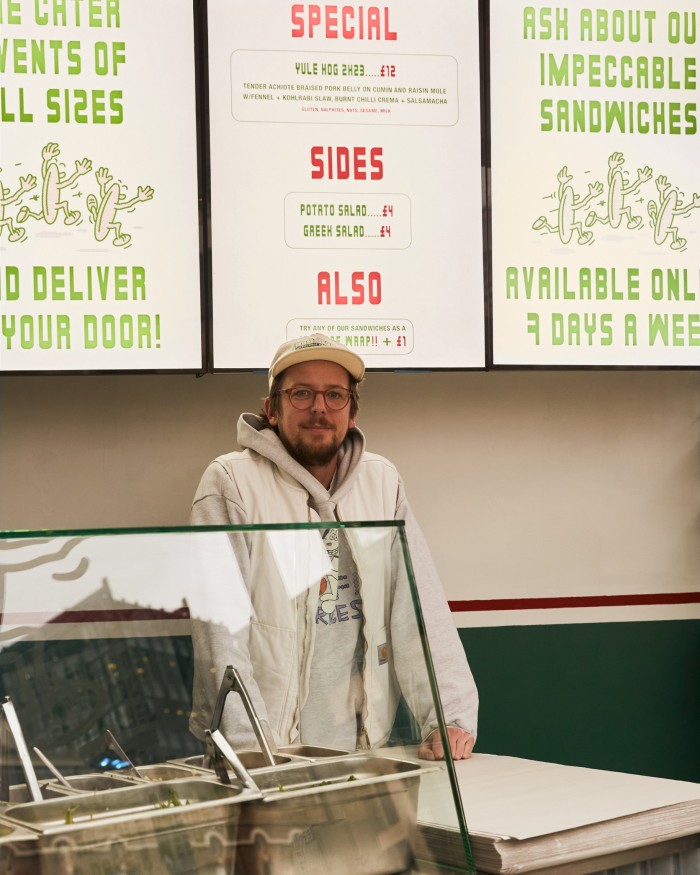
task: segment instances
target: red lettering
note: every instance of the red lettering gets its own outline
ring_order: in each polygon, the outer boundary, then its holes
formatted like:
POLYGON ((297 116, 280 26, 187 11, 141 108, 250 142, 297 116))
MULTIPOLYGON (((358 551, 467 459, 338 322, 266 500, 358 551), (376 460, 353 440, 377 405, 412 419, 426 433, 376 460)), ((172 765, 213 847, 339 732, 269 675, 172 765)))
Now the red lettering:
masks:
POLYGON ((372 147, 369 151, 369 170, 367 148, 363 146, 356 146, 351 149, 346 146, 313 146, 310 151, 311 171, 311 179, 365 180, 369 179, 378 180, 383 179, 383 147, 372 147))
POLYGON ((322 179, 324 176, 324 169, 323 152, 324 150, 322 146, 315 146, 311 148, 311 163, 313 168, 311 174, 311 179, 322 179))
POLYGON ((353 294, 353 304, 362 304, 364 300, 364 272, 357 272, 353 272, 351 280, 353 294))
POLYGON ((334 273, 335 289, 335 303, 339 305, 343 305, 348 303, 347 295, 342 295, 340 292, 339 271, 334 273))
POLYGON ((378 271, 369 272, 369 303, 375 305, 381 303, 381 275, 378 271))
POLYGON ((326 6, 326 19, 325 34, 326 38, 338 38, 337 21, 337 6, 326 6))
POLYGON ((397 32, 390 29, 389 18, 389 8, 384 6, 384 39, 391 41, 397 41, 397 32))
POLYGON ((354 167, 354 175, 355 179, 361 179, 363 180, 367 178, 366 167, 366 149, 363 147, 356 147, 353 149, 354 167))
POLYGON ((337 39, 341 37, 347 40, 359 39, 396 41, 397 37, 396 31, 391 30, 389 18, 389 7, 344 5, 339 9, 338 5, 300 4, 293 4, 291 8, 292 29, 290 34, 295 38, 313 38, 317 30, 328 39, 337 39))
POLYGON ((341 11, 342 19, 342 36, 346 39, 353 39, 355 34, 354 29, 351 24, 354 20, 354 7, 344 6, 341 11))
POLYGON ((340 180, 345 180, 349 179, 351 174, 350 165, 350 151, 348 147, 340 146, 337 149, 337 178, 340 180))
POLYGON ((291 37, 303 37, 304 33, 304 4, 295 4, 291 6, 292 30, 291 37))
POLYGON ((313 32, 315 28, 321 21, 321 7, 317 5, 309 5, 309 37, 313 37, 313 32))
MULTIPOLYGON (((382 299, 381 274, 377 271, 371 271, 366 276, 364 271, 354 271, 351 275, 352 305, 362 305, 367 297, 367 303, 374 305, 380 304, 382 299)), ((320 271, 317 276, 317 301, 319 305, 348 305, 348 295, 341 290, 341 281, 339 272, 320 271)))
POLYGON ((370 151, 370 164, 373 169, 370 178, 374 180, 378 180, 383 178, 383 167, 382 156, 383 152, 382 147, 373 147, 370 151))
POLYGON ((323 271, 325 272, 319 272, 317 278, 318 302, 319 305, 326 303, 327 304, 331 304, 330 293, 331 295, 330 273, 323 271))

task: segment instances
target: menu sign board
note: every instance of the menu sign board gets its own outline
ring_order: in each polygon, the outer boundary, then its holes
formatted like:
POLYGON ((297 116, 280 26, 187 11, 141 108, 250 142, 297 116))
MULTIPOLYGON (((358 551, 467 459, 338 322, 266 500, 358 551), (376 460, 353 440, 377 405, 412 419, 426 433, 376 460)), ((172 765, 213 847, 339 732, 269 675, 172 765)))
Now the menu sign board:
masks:
POLYGON ((699 41, 697 0, 674 0, 661 4, 599 2, 594 5, 575 0, 550 7, 506 0, 491 0, 492 39, 493 355, 495 364, 544 365, 697 366, 700 362, 700 160, 698 93, 699 41))
POLYGON ((196 369, 202 368, 193 14, 191 0, 0 0, 0 131, 0 372, 196 369))
POLYGON ((208 17, 211 156, 214 368, 220 369, 265 368, 275 347, 286 338, 321 331, 358 350, 371 368, 483 367, 485 363, 482 251, 482 219, 477 2, 438 0, 429 6, 414 0, 375 5, 260 2, 208 0, 208 17))

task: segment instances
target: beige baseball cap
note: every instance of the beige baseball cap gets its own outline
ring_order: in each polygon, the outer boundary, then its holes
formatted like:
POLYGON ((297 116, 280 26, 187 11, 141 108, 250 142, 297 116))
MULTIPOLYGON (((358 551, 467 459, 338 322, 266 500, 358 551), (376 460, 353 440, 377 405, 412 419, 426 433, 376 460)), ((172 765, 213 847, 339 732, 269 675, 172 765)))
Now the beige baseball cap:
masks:
POLYGON ((365 371, 365 366, 362 358, 347 347, 320 333, 316 333, 287 341, 280 346, 274 356, 268 374, 270 387, 275 377, 290 366, 304 362, 318 360, 335 362, 345 368, 353 378, 359 381, 363 378, 365 371))

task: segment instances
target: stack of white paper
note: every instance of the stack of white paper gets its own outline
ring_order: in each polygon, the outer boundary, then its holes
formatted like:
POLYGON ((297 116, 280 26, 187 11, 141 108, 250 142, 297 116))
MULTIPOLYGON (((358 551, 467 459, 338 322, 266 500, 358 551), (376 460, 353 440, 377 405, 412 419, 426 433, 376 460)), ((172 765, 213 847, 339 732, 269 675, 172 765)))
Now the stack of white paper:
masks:
MULTIPOLYGON (((568 766, 476 753, 470 760, 455 763, 475 863, 480 871, 491 873, 523 872, 590 858, 601 858, 639 847, 638 860, 663 852, 660 843, 700 833, 700 784, 568 766), (657 850, 640 850, 655 845, 657 850)), ((464 859, 454 806, 445 793, 445 775, 439 772, 422 776, 418 815, 419 825, 417 856, 457 864, 464 859)))

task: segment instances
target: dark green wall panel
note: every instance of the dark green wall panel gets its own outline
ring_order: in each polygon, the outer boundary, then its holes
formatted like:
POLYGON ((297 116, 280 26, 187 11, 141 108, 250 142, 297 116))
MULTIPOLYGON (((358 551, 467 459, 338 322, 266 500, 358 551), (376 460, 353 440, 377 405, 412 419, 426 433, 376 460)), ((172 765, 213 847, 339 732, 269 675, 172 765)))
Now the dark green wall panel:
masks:
POLYGON ((479 688, 481 705, 477 751, 700 782, 700 620, 537 626, 523 626, 461 629, 460 634, 479 688))

